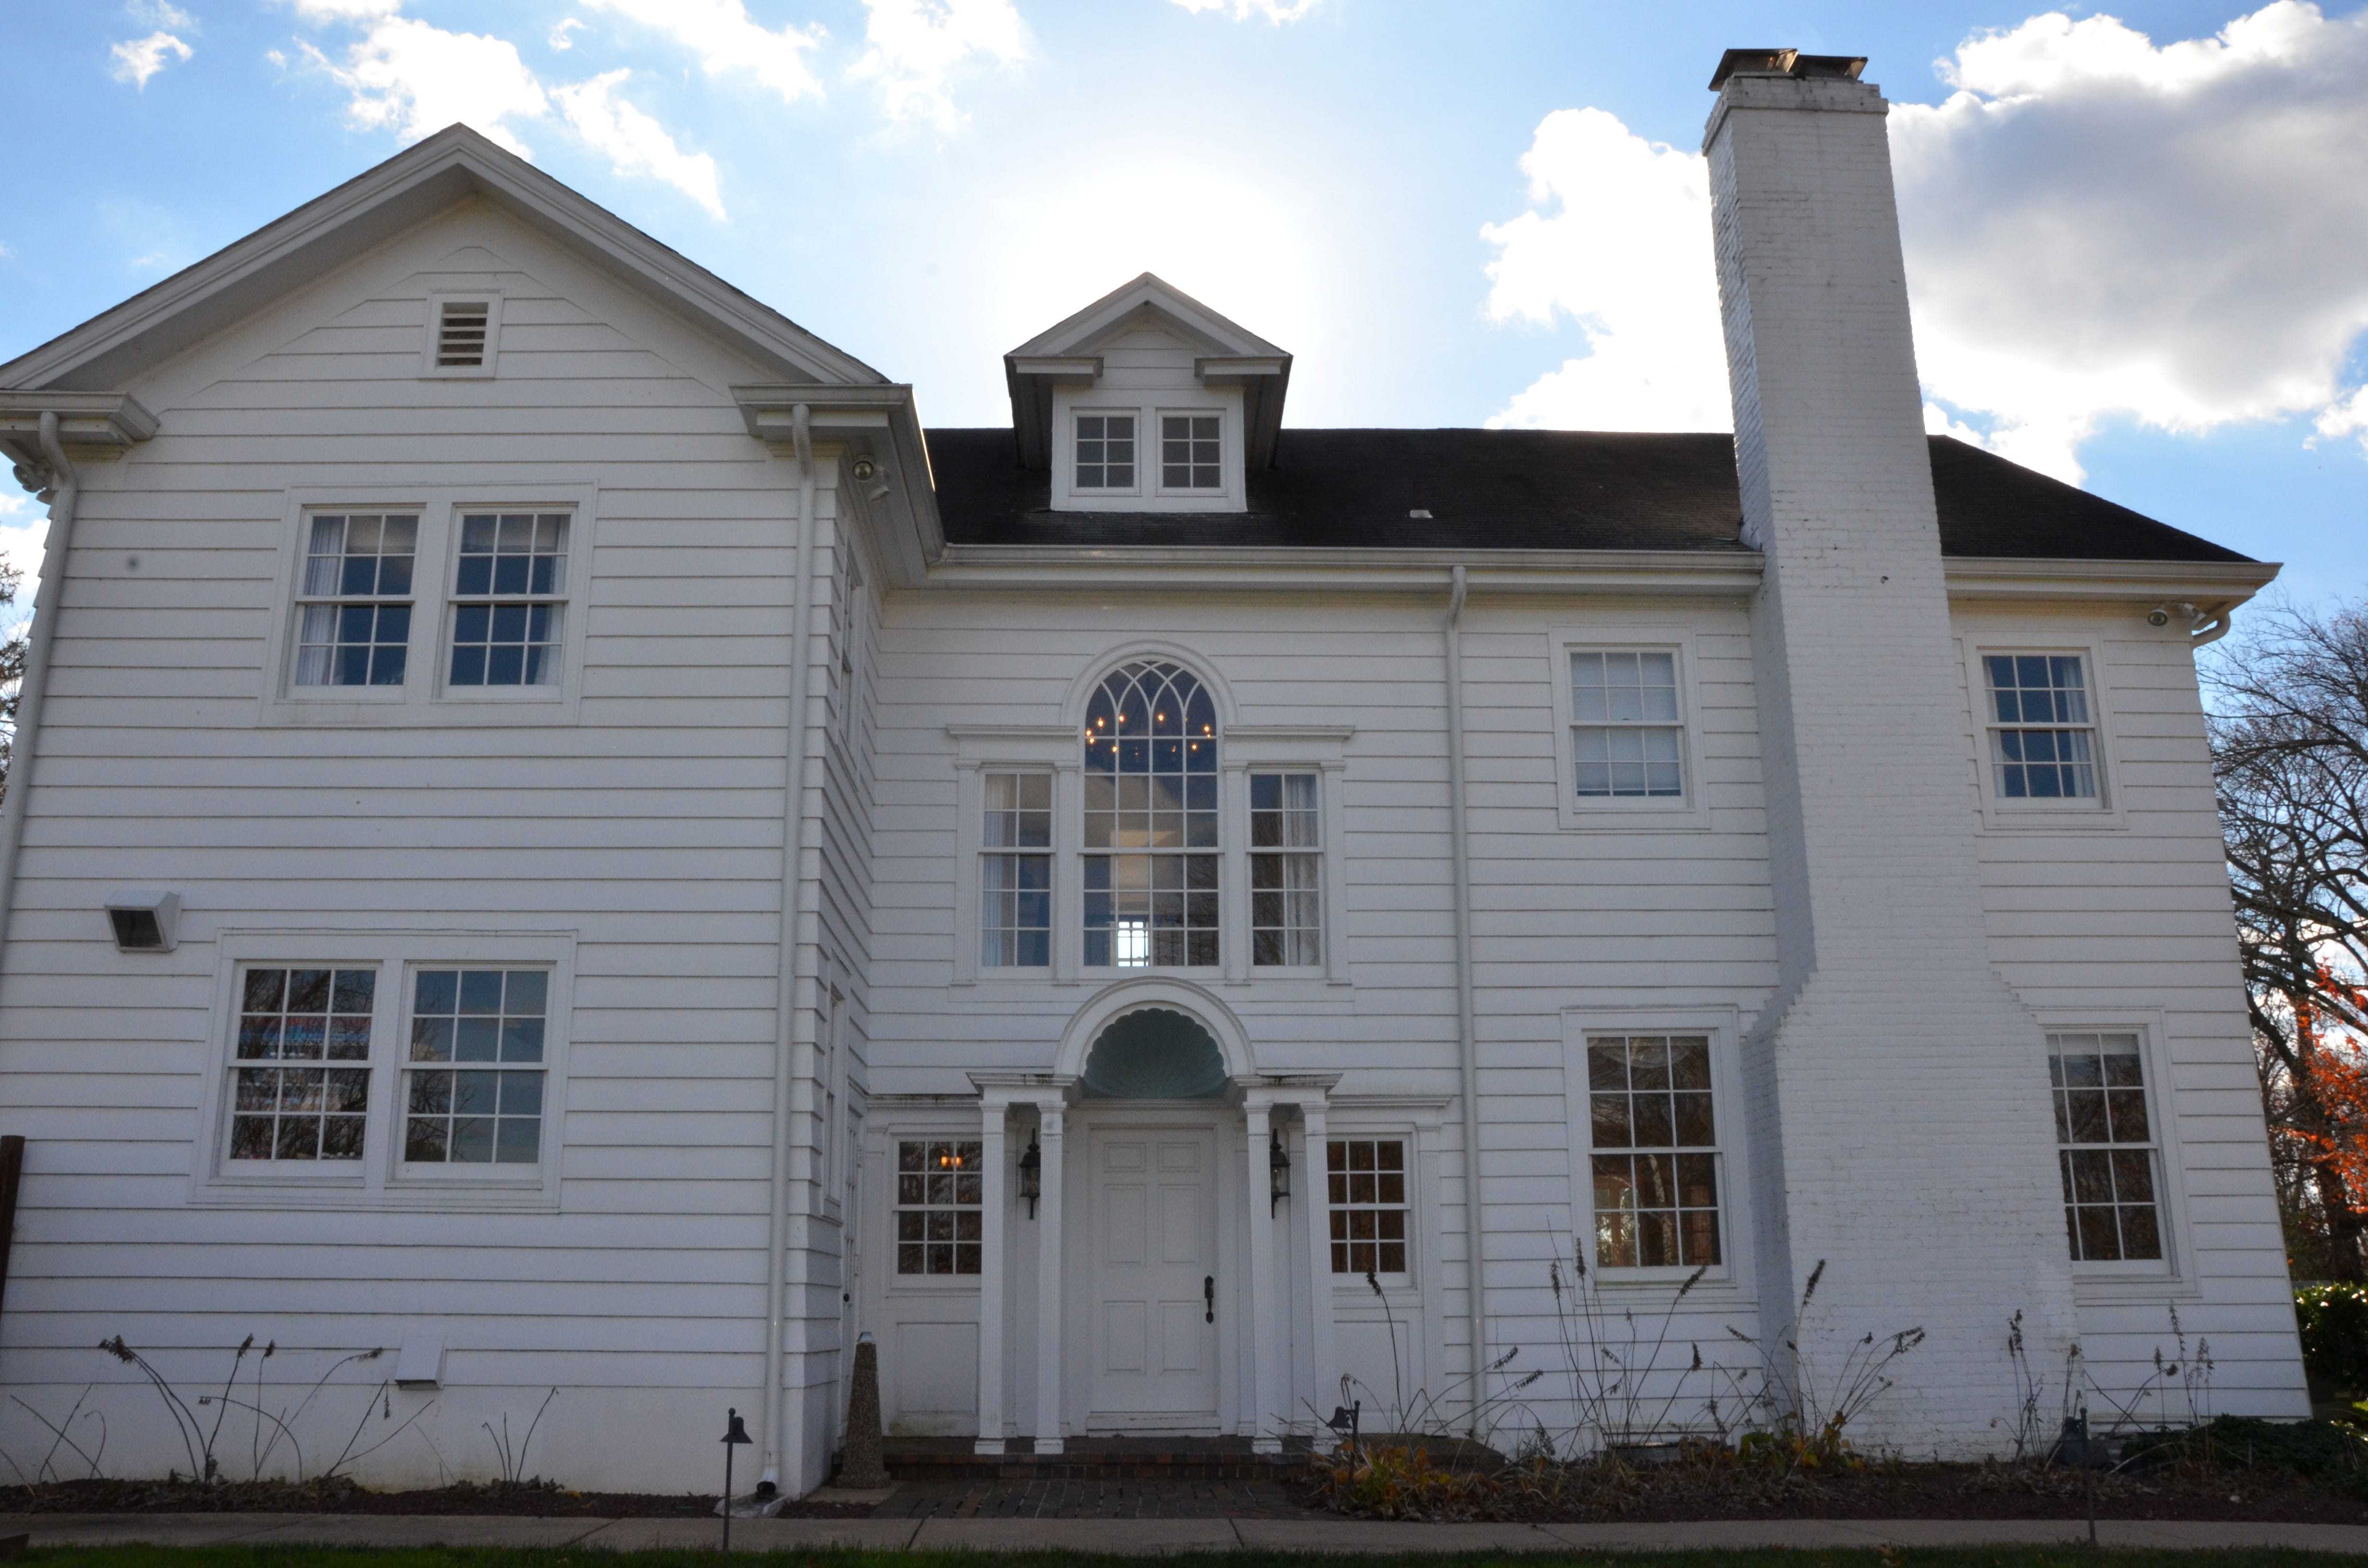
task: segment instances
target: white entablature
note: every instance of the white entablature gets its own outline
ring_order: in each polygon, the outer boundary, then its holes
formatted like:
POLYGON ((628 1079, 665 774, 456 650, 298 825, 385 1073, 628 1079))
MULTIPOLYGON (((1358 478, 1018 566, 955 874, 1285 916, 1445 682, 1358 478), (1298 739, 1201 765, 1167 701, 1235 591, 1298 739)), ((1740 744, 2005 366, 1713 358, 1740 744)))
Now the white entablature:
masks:
POLYGON ((1050 504, 1055 511, 1236 512, 1247 510, 1247 472, 1272 465, 1291 364, 1291 356, 1146 272, 1005 356, 1021 466, 1050 470, 1050 504))

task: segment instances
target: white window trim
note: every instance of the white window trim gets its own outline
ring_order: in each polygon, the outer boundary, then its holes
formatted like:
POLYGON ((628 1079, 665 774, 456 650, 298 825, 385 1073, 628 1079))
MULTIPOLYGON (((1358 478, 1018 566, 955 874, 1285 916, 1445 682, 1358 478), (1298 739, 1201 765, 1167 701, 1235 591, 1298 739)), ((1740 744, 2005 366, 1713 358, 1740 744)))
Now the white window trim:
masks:
MULTIPOLYGON (((1418 1294, 1426 1261, 1418 1211, 1424 1207, 1420 1196, 1429 1189, 1422 1183, 1423 1142, 1414 1122, 1355 1119, 1346 1125, 1327 1124, 1324 1141, 1401 1141, 1406 1151, 1407 1268, 1404 1271, 1376 1275, 1385 1299, 1394 1300, 1406 1294, 1418 1294)), ((1334 1208, 1328 1192, 1328 1152, 1308 1151, 1305 1158, 1317 1200, 1324 1205, 1327 1239, 1334 1208)), ((1320 1259, 1319 1267, 1331 1278, 1336 1294, 1349 1290, 1371 1298, 1372 1292, 1361 1273, 1332 1274, 1329 1256, 1320 1259)))
POLYGON ((1317 980, 1344 986, 1349 980, 1343 921, 1342 809, 1348 744, 1355 733, 1351 726, 1311 727, 1236 724, 1220 732, 1220 838, 1224 855, 1221 888, 1221 964, 1226 981, 1317 980), (1321 935, 1324 962, 1316 966, 1258 966, 1251 961, 1249 811, 1249 775, 1254 772, 1314 772, 1319 776, 1321 935))
MULTIPOLYGON (((2180 1141, 2180 1122, 2163 1013, 2154 1009, 2102 1009, 2089 1012, 2040 1011, 2037 1016, 2044 1035, 2066 1033, 2135 1033, 2138 1038, 2158 1165, 2157 1173, 2158 1216, 2166 1256, 2158 1261, 2072 1262, 2077 1302, 2150 1301, 2200 1298, 2200 1283, 2188 1261, 2193 1256, 2185 1180, 2186 1163, 2180 1141)), ((2069 1250, 2063 1237, 2060 1169, 2051 1165, 2048 1190, 2056 1221, 2050 1233, 2069 1250)), ((2055 1142, 2053 1103, 2044 1107, 2050 1154, 2063 1147, 2055 1142)), ((2044 1047, 2039 1079, 2043 1092, 2048 1088, 2044 1047)))
POLYGON ((1229 475, 1234 472, 1236 459, 1235 421, 1228 418, 1223 406, 1161 406, 1150 412, 1155 465, 1151 472, 1153 494, 1164 497, 1200 499, 1226 496, 1230 492, 1229 475), (1212 486, 1168 486, 1165 482, 1164 453, 1164 421, 1168 417, 1215 417, 1219 424, 1218 483, 1212 486))
POLYGON ((496 375, 503 314, 503 296, 500 288, 481 290, 448 290, 428 294, 420 374, 424 380, 470 380, 491 379, 496 375), (478 367, 446 367, 437 364, 442 313, 446 302, 485 301, 487 307, 486 340, 484 362, 478 367))
POLYGON ((1961 643, 1976 785, 1986 831, 2071 831, 2123 830, 2128 824, 2121 797, 2114 706, 2105 680, 2100 643, 2064 636, 2062 626, 2032 625, 2023 635, 2012 627, 1985 627, 1979 635, 1964 635, 1961 643), (1998 795, 1990 744, 1992 722, 1985 656, 2007 654, 2068 654, 2081 657, 2089 698, 2099 792, 2097 800, 2083 801, 2012 801, 1998 795))
POLYGON ((948 726, 946 733, 955 744, 954 773, 957 819, 952 983, 958 985, 983 983, 996 985, 1076 982, 1083 942, 1077 921, 1082 907, 1076 822, 1082 808, 1082 729, 1066 726, 948 726), (985 772, 1051 773, 1053 779, 1052 964, 1048 967, 991 967, 981 964, 981 858, 984 853, 985 772))
POLYGON ((1608 1290, 1662 1290, 1680 1284, 1694 1271, 1687 1267, 1604 1267, 1596 1259, 1587 1040, 1589 1035, 1707 1035, 1711 1041, 1714 1123, 1716 1127, 1722 1263, 1706 1270, 1693 1295, 1732 1311, 1748 1305, 1748 1261, 1753 1255, 1752 1203, 1737 1190, 1751 1176, 1739 1051, 1739 1013, 1733 1007, 1690 1010, 1597 1011, 1571 1008, 1564 1012, 1565 1108, 1569 1129, 1570 1230, 1576 1246, 1586 1248, 1588 1267, 1599 1287, 1608 1290))
POLYGON ((399 929, 338 931, 309 928, 224 930, 216 942, 217 964, 205 1083, 189 1199, 192 1205, 403 1210, 479 1209, 556 1211, 565 1115, 568 1042, 575 971, 575 932, 533 933, 399 929), (545 1031, 543 1117, 541 1158, 534 1167, 467 1167, 465 1176, 406 1168, 401 1159, 402 1083, 406 1064, 411 976, 416 969, 438 967, 542 967, 552 971, 545 1031), (228 1156, 232 1107, 229 1088, 239 1003, 237 978, 243 966, 277 964, 370 968, 378 972, 370 1057, 371 1084, 363 1156, 353 1170, 237 1169, 228 1156))
MULTIPOLYGON (((866 1179, 866 1194, 877 1193, 860 1221, 871 1229, 871 1239, 878 1263, 880 1298, 979 1297, 985 1274, 940 1276, 902 1274, 897 1268, 896 1237, 898 1145, 905 1142, 984 1142, 977 1099, 968 1098, 969 1116, 876 1112, 867 1119, 864 1157, 878 1179, 866 1179)), ((1016 1161, 1027 1143, 1016 1141, 1008 1127, 1005 1140, 1006 1176, 1004 1183, 1007 1279, 1012 1268, 1013 1225, 1025 1222, 1025 1208, 1013 1211, 1017 1201, 1016 1161)))
POLYGON ((1071 405, 1065 415, 1066 451, 1062 473, 1066 492, 1080 498, 1140 497, 1148 493, 1145 483, 1145 428, 1149 413, 1144 407, 1092 403, 1071 405), (1126 416, 1134 422, 1134 483, 1127 486, 1083 486, 1077 483, 1077 421, 1082 417, 1126 416))
POLYGON ((284 493, 281 550, 260 695, 258 722, 264 726, 351 728, 574 723, 579 713, 591 572, 598 511, 598 485, 583 483, 541 486, 292 487, 284 493), (303 570, 311 516, 345 512, 416 512, 420 518, 405 682, 395 688, 300 687, 294 684, 297 588, 303 570), (570 513, 567 590, 552 598, 563 607, 560 677, 555 687, 448 689, 447 679, 461 517, 464 512, 532 508, 570 513))
POLYGON ((1606 623, 1588 627, 1551 629, 1546 634, 1554 704, 1551 743, 1554 750, 1558 824, 1565 831, 1706 831, 1712 826, 1702 773, 1700 667, 1695 634, 1688 629, 1606 623), (1577 792, 1571 660, 1574 653, 1598 652, 1671 653, 1676 657, 1683 795, 1677 802, 1647 798, 1580 798, 1577 792))

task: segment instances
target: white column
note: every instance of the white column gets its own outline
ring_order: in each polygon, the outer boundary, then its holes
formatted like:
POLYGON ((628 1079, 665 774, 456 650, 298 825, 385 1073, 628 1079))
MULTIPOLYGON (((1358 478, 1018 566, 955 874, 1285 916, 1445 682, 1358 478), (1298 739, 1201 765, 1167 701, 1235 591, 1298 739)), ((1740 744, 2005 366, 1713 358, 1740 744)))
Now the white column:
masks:
POLYGON ((1251 1294, 1251 1321, 1241 1341, 1251 1358, 1256 1403, 1250 1424, 1255 1452, 1280 1452, 1281 1424, 1288 1418, 1287 1393, 1283 1384, 1284 1351, 1278 1325, 1275 1240, 1269 1171, 1270 1108, 1262 1098, 1253 1097, 1246 1108, 1251 1294))
POLYGON ((978 1433, 974 1450, 981 1454, 1002 1454, 1004 1448, 1007 1186, 1005 1166, 1007 1103, 990 1096, 983 1108, 981 1167, 982 1241, 978 1330, 978 1433))
POLYGON ((1301 1106, 1305 1144, 1303 1166, 1292 1199, 1304 1210, 1310 1267, 1312 1402, 1318 1420, 1327 1416, 1338 1402, 1337 1381, 1340 1369, 1336 1359, 1333 1282, 1330 1248, 1326 1129, 1327 1108, 1319 1102, 1301 1106))
POLYGON ((1041 1193, 1038 1216, 1038 1332, 1035 1451, 1039 1456, 1064 1451, 1061 1379, 1064 1285, 1063 1270, 1064 1107, 1056 1102, 1040 1104, 1041 1193))

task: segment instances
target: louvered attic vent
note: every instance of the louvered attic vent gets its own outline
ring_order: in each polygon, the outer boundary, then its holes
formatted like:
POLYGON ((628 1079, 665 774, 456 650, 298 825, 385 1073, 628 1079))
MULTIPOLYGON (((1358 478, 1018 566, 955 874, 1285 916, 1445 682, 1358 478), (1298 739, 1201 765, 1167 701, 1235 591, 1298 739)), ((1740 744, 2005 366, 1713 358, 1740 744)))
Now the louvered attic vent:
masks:
POLYGON ((490 301, 442 301, 438 320, 435 364, 439 369, 478 369, 484 366, 489 335, 490 301))

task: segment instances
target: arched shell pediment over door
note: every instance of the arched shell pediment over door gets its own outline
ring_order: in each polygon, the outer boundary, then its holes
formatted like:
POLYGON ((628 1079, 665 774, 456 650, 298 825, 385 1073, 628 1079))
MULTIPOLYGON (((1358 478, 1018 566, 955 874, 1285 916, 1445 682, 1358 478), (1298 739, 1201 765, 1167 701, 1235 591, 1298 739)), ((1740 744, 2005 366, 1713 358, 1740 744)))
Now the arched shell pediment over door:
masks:
POLYGON ((1095 1099, 1194 1100, 1217 1097, 1226 1090, 1229 1077, 1224 1053, 1214 1037, 1195 1018, 1168 1007, 1146 1006, 1121 1015, 1099 1032, 1087 1055, 1079 1085, 1086 1097, 1095 1099))

